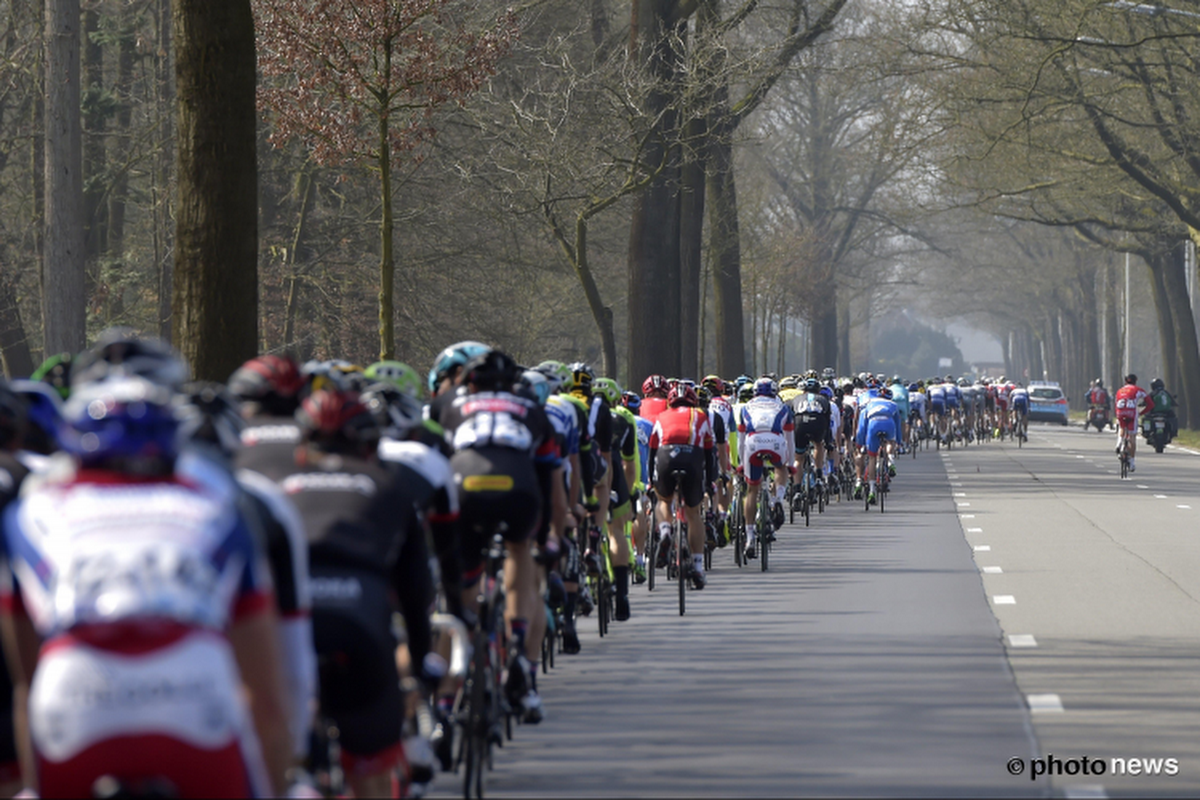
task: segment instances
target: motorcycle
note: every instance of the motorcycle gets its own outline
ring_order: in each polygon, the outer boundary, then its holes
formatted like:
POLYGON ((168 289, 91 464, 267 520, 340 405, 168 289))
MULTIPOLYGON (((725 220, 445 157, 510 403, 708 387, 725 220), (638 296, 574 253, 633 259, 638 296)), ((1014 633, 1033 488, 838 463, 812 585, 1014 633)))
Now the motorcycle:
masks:
POLYGON ((1173 435, 1169 419, 1161 415, 1150 414, 1142 419, 1142 433, 1147 443, 1154 447, 1156 453, 1162 453, 1167 445, 1172 441, 1173 435))
POLYGON ((1092 405, 1089 409, 1085 425, 1085 430, 1094 425, 1098 432, 1102 432, 1104 428, 1111 425, 1110 411, 1107 406, 1102 406, 1092 405))

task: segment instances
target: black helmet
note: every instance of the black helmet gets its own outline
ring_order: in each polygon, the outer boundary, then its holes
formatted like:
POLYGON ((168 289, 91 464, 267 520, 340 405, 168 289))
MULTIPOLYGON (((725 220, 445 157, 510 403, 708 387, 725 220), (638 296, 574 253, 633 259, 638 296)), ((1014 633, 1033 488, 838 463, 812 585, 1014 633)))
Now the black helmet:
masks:
POLYGON ((1136 374, 1131 373, 1126 375, 1124 379, 1127 385, 1135 385, 1138 381, 1136 374))
POLYGON ((1159 391, 1165 389, 1165 384, 1162 378, 1155 378, 1151 384, 1151 389, 1155 391, 1159 391))
POLYGON ((477 390, 488 391, 511 391, 518 380, 523 370, 512 357, 502 351, 493 349, 472 358, 463 368, 464 384, 471 383, 477 390))

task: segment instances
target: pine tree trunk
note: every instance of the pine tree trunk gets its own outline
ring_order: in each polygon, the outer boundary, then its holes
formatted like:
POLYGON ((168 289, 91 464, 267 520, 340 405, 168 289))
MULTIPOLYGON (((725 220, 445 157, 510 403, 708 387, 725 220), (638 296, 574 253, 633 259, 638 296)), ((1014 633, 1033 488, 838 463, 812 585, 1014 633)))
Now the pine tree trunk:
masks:
POLYGON ((173 19, 178 107, 178 203, 172 302, 173 339, 201 380, 225 380, 231 372, 257 352, 257 255, 256 72, 254 26, 249 0, 173 0, 173 19))
POLYGON ((86 334, 84 238, 80 101, 80 0, 46 0, 45 216, 43 306, 46 353, 77 352, 84 347, 86 334))
MULTIPOLYGON (((1167 297, 1172 307, 1172 318, 1175 336, 1175 361, 1177 376, 1175 383, 1168 383, 1168 387, 1176 387, 1180 400, 1180 406, 1177 412, 1180 426, 1191 428, 1200 427, 1200 344, 1197 340, 1195 322, 1189 302, 1186 284, 1186 271, 1184 249, 1177 245, 1171 249, 1165 259, 1164 283, 1167 297)), ((1169 351, 1163 351, 1164 364, 1172 360, 1169 351)))
MULTIPOLYGON (((120 38, 118 48, 118 60, 116 88, 118 107, 116 118, 118 148, 128 146, 133 106, 131 91, 136 54, 136 9, 132 6, 127 6, 122 13, 120 38)), ((118 263, 124 263, 125 247, 125 227, 128 196, 128 168, 123 168, 114 178, 109 204, 106 254, 109 259, 118 263)), ((123 287, 117 286, 111 294, 109 319, 119 322, 124 313, 123 287)))
POLYGON ((705 205, 705 157, 702 142, 707 134, 707 121, 703 118, 692 118, 686 125, 684 136, 687 143, 682 171, 680 245, 681 275, 681 325, 682 329, 680 375, 700 377, 702 366, 699 362, 700 308, 703 228, 705 205))
POLYGON ((734 180, 731 132, 727 130, 715 130, 712 134, 709 152, 707 183, 710 245, 713 268, 713 289, 715 313, 717 372, 723 376, 735 376, 746 372, 746 347, 743 312, 742 279, 740 255, 740 232, 737 211, 736 185, 734 180))
POLYGON ((171 5, 174 0, 158 0, 158 44, 159 54, 156 60, 156 83, 158 99, 159 128, 158 149, 154 170, 155 176, 154 219, 156 264, 158 279, 158 306, 159 336, 170 342, 173 335, 173 311, 174 239, 171 229, 170 187, 175 153, 172 149, 174 143, 174 111, 175 91, 171 66, 173 46, 171 5))

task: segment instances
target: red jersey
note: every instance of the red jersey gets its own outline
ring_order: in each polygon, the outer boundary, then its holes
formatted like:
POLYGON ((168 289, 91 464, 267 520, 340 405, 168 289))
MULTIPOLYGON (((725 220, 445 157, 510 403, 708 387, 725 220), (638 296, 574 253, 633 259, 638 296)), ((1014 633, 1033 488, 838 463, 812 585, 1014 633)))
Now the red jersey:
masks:
POLYGON ((642 400, 639 413, 641 417, 648 419, 651 423, 656 422, 660 414, 668 409, 668 400, 664 397, 647 397, 642 400))
POLYGON ((1151 411, 1154 406, 1153 401, 1145 390, 1135 385, 1127 384, 1116 392, 1116 413, 1118 417, 1127 418, 1136 417, 1139 404, 1145 403, 1145 412, 1151 411))
POLYGON ((1088 391, 1087 400, 1091 405, 1104 406, 1108 406, 1108 393, 1104 388, 1098 387, 1094 387, 1088 391))
POLYGON ((701 447, 710 451, 714 445, 714 437, 711 425, 705 412, 694 407, 682 406, 668 409, 659 414, 649 441, 649 448, 653 450, 664 446, 675 445, 688 445, 701 447))

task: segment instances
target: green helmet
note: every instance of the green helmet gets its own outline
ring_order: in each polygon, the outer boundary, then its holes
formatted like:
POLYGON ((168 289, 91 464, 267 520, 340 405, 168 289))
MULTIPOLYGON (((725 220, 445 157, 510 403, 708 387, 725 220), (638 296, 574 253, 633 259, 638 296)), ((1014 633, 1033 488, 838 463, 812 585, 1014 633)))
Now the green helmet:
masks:
POLYGON ((364 371, 364 377, 373 382, 382 382, 390 384, 411 397, 417 398, 421 396, 423 388, 421 379, 415 369, 401 362, 395 361, 379 361, 368 366, 364 371))
POLYGON ((596 378, 592 384, 593 391, 602 395, 609 403, 613 407, 619 405, 622 391, 618 383, 614 380, 610 378, 596 378))
POLYGON ((65 400, 70 394, 70 378, 72 362, 72 357, 70 353, 65 352, 51 356, 45 360, 31 376, 31 380, 44 382, 49 385, 65 400))

